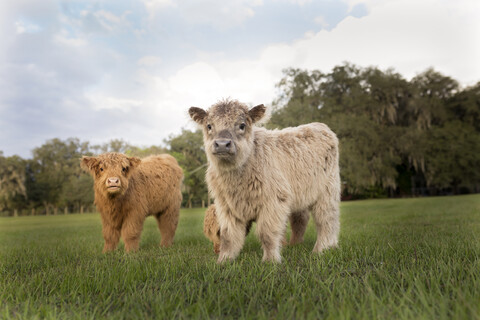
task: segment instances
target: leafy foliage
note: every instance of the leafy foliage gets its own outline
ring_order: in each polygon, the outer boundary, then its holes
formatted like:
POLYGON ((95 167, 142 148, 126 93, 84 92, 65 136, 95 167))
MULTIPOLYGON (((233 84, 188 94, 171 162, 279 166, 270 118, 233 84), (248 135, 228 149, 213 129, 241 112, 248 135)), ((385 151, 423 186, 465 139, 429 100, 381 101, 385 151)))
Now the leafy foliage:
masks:
POLYGON ((280 91, 285 93, 274 102, 275 109, 269 126, 281 128, 316 121, 327 123, 338 135, 341 145, 340 165, 345 195, 370 196, 372 190, 380 190, 377 195, 426 194, 435 194, 439 192, 456 193, 462 191, 479 192, 480 178, 477 169, 480 165, 479 121, 480 111, 480 83, 473 87, 461 91, 456 81, 433 70, 429 69, 408 81, 392 70, 382 71, 373 67, 363 69, 350 64, 344 64, 333 69, 331 73, 324 74, 317 70, 313 71, 290 69, 284 71, 284 77, 278 84, 280 91), (409 176, 411 181, 408 189, 405 181, 409 176), (401 180, 403 188, 399 187, 401 180))
POLYGON ((177 160, 184 171, 184 181, 183 200, 185 205, 191 208, 194 204, 198 206, 199 205, 207 200, 207 188, 205 182, 206 158, 203 145, 203 139, 201 131, 198 130, 194 132, 183 129, 180 135, 171 137, 166 142, 170 147, 170 151, 177 160))
POLYGON ((24 202, 27 196, 25 184, 25 161, 17 156, 4 158, 0 152, 0 210, 11 209, 16 208, 24 202))

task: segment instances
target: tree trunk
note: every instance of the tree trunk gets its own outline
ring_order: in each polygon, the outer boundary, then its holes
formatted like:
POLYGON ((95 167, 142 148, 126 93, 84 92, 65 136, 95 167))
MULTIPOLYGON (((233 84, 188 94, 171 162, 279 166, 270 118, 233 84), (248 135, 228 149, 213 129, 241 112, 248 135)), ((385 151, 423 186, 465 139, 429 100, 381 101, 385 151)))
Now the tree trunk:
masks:
POLYGON ((412 196, 416 196, 415 184, 415 180, 413 174, 411 177, 411 194, 412 196))
POLYGON ((54 215, 57 215, 58 213, 58 208, 56 207, 54 207, 54 215))
POLYGON ((189 194, 188 201, 188 208, 191 209, 192 207, 192 201, 193 195, 191 194, 189 194))
POLYGON ((18 209, 14 209, 14 217, 18 217, 18 209))
POLYGON ((453 189, 454 194, 457 195, 459 194, 459 182, 455 180, 453 184, 454 188, 453 189))
POLYGON ((31 215, 33 216, 37 215, 36 214, 35 210, 36 212, 35 208, 32 208, 31 211, 31 215))
POLYGON ((80 207, 80 213, 83 214, 84 212, 84 207, 82 204, 80 207))
POLYGON ((205 202, 203 198, 202 200, 202 209, 206 208, 205 207, 205 202))
POLYGON ((64 214, 67 215, 68 213, 68 209, 67 205, 64 209, 64 214))

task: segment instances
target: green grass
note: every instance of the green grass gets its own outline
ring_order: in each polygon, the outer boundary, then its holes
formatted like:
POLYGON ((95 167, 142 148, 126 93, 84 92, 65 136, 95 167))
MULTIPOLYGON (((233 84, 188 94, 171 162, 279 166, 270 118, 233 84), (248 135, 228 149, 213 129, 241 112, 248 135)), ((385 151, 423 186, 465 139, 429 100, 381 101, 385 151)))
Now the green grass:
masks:
POLYGON ((251 232, 238 259, 225 265, 216 265, 212 246, 202 234, 203 210, 182 210, 174 246, 168 249, 159 249, 160 236, 153 218, 147 219, 138 253, 125 254, 122 246, 114 253, 103 255, 100 218, 97 214, 8 218, 0 218, 0 318, 79 319, 126 318, 166 319, 175 318, 346 319, 480 319, 480 194, 467 196, 347 202, 342 204, 340 248, 319 255, 311 253, 315 240, 313 224, 309 225, 304 244, 282 249, 283 264, 261 264, 262 251, 257 238, 251 232))

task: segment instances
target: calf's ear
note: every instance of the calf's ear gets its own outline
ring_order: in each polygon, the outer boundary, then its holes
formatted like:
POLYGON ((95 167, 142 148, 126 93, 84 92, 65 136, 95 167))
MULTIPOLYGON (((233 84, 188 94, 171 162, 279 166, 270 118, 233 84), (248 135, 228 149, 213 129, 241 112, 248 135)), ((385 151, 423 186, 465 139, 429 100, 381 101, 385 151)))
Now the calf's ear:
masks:
POLYGON ((258 105, 249 110, 248 114, 252 120, 253 124, 254 123, 260 120, 265 115, 266 111, 266 107, 262 104, 258 105))
POLYGON ((84 156, 81 158, 81 162, 80 165, 83 170, 87 172, 94 172, 95 170, 95 168, 98 164, 98 159, 95 157, 84 156))
POLYGON ((207 112, 204 110, 200 108, 195 107, 191 107, 189 110, 189 114, 192 119, 197 123, 200 124, 204 124, 204 122, 207 116, 207 112))
POLYGON ((137 157, 128 157, 128 160, 130 164, 130 166, 132 169, 139 165, 141 161, 141 159, 137 157))

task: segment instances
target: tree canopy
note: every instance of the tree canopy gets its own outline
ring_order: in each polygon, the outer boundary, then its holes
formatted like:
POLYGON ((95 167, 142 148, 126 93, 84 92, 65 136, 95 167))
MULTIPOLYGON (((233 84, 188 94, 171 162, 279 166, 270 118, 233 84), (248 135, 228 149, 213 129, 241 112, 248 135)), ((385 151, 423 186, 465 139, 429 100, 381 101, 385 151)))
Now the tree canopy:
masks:
POLYGON ((480 164, 480 135, 479 124, 480 100, 480 83, 461 91, 458 82, 431 69, 427 70, 408 81, 392 70, 382 71, 374 67, 362 68, 349 64, 335 67, 328 75, 316 70, 287 69, 278 85, 282 94, 274 103, 275 108, 269 126, 282 128, 315 121, 327 123, 339 137, 341 154, 340 158, 341 174, 344 185, 344 194, 359 197, 375 195, 395 196, 404 195, 431 195, 445 193, 478 192, 480 188, 480 174, 477 169, 480 164))

